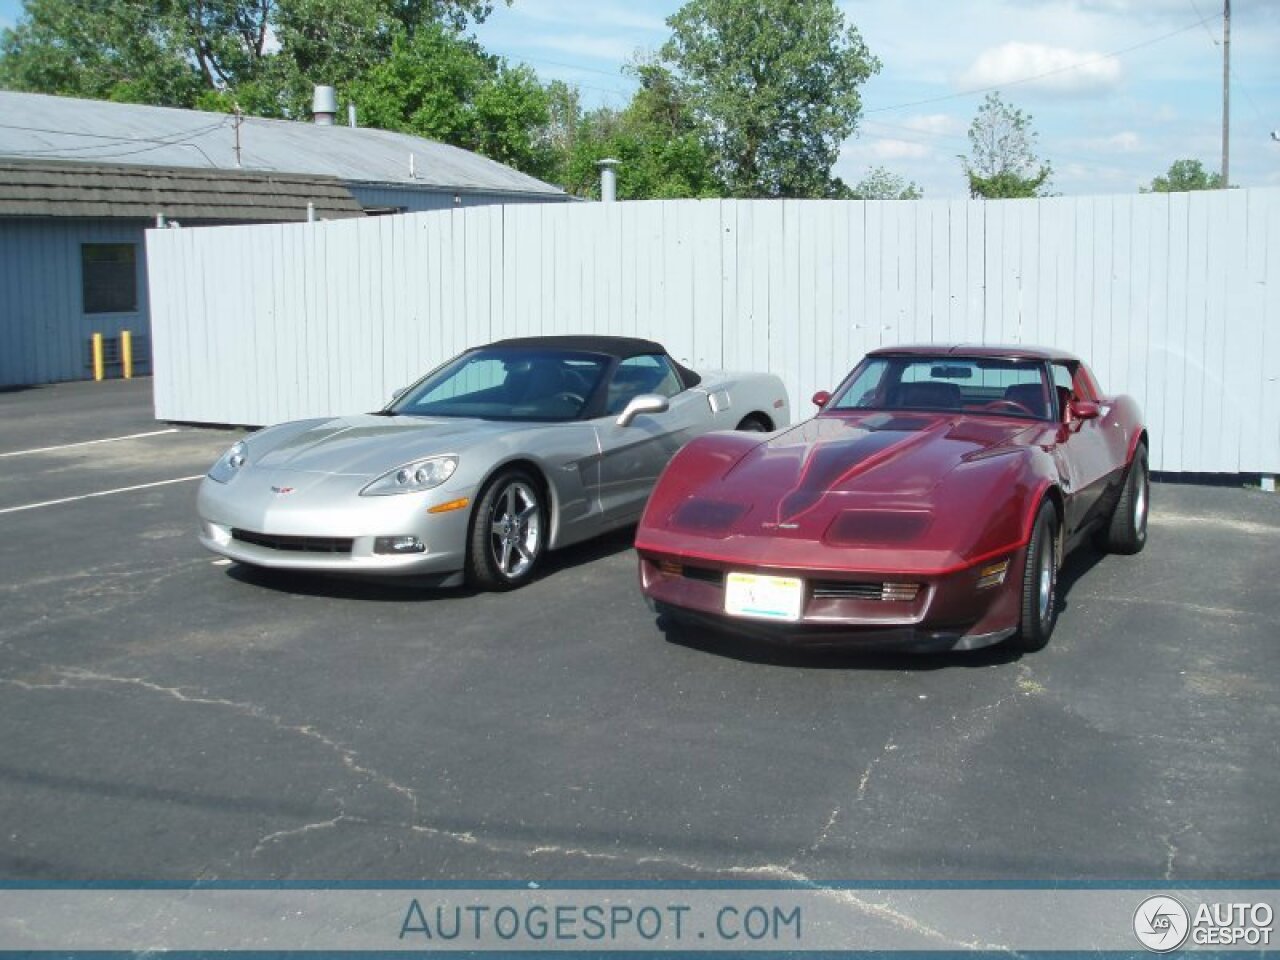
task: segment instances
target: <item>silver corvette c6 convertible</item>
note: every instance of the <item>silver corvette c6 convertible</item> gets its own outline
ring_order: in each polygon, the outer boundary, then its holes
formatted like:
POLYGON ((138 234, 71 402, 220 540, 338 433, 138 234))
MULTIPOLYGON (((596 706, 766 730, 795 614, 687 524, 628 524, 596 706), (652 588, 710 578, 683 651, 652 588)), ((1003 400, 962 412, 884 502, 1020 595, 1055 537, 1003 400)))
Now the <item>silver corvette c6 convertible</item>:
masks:
POLYGON ((774 430, 790 423, 785 387, 776 376, 760 374, 698 374, 673 361, 658 343, 636 339, 582 336, 506 340, 470 350, 431 372, 378 413, 285 423, 259 431, 232 446, 213 466, 199 488, 200 542, 218 554, 250 565, 348 574, 413 575, 439 587, 469 582, 491 590, 516 588, 531 579, 544 553, 636 522, 659 473, 685 441, 712 430, 774 430))

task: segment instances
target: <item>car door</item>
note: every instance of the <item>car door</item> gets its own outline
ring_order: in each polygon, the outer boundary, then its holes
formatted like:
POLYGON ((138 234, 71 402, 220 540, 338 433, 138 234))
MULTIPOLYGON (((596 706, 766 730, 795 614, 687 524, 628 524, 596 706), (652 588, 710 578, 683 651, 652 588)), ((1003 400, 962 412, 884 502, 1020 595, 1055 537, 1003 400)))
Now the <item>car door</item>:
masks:
POLYGON ((1059 415, 1061 420, 1055 454, 1066 503, 1066 534, 1071 537, 1093 519, 1111 471, 1112 457, 1105 432, 1106 413, 1091 419, 1081 419, 1070 415, 1069 400, 1098 401, 1092 386, 1077 367, 1056 363, 1052 367, 1059 400, 1059 415))
POLYGON ((594 421, 600 448, 599 498, 603 522, 607 525, 621 525, 638 520, 658 475, 681 446, 704 429, 711 410, 703 393, 683 389, 680 380, 667 357, 660 355, 645 355, 625 359, 618 364, 608 387, 605 416, 594 421), (617 426, 616 419, 632 398, 643 394, 657 394, 668 398, 670 406, 666 412, 638 415, 627 427, 617 426))

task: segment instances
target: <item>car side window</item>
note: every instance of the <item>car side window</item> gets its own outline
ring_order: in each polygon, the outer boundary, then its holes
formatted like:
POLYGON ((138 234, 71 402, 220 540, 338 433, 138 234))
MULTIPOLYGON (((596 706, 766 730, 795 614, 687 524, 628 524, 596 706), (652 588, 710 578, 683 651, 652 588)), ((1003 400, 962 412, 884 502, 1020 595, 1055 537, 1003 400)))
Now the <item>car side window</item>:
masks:
POLYGON ((1055 362, 1052 366, 1055 386, 1059 404, 1059 418, 1064 421, 1070 419, 1069 405, 1072 400, 1096 401, 1096 397, 1087 376, 1083 373, 1083 368, 1078 366, 1073 369, 1071 365, 1055 362))
POLYGON ((682 390, 681 382, 668 358, 661 355, 644 355, 627 358, 619 363, 609 385, 606 408, 609 415, 619 414, 631 399, 642 394, 656 394, 666 397, 673 397, 682 390))

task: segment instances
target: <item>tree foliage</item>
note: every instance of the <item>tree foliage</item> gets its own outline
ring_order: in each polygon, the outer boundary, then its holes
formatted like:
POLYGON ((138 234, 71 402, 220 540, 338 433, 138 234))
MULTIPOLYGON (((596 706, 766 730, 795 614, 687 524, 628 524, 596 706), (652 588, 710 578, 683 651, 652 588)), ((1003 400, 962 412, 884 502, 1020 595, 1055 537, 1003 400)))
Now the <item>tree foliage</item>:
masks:
POLYGON ((537 135, 549 122, 549 96, 528 67, 513 67, 485 53, 478 43, 439 23, 419 28, 411 38, 404 35, 397 38, 389 55, 350 84, 351 93, 360 106, 363 122, 384 129, 402 131, 464 147, 538 175, 549 174, 553 160, 537 135))
POLYGON ((1149 187, 1141 187, 1139 192, 1184 192, 1222 189, 1224 185, 1221 173, 1206 170, 1200 160, 1192 159, 1181 159, 1173 162, 1165 175, 1153 178, 1149 187))
POLYGON ((914 200, 923 198, 923 192, 914 182, 908 181, 903 177, 891 172, 881 165, 868 170, 866 175, 849 192, 849 196, 854 199, 871 200, 914 200))
POLYGON ((680 86, 662 65, 652 60, 639 60, 628 69, 641 83, 638 91, 624 110, 601 108, 578 117, 557 179, 567 190, 581 196, 598 197, 599 161, 606 158, 618 159, 618 199, 705 197, 721 195, 710 155, 701 138, 699 128, 680 86))
POLYGON ((1032 116, 1004 102, 997 92, 986 96, 968 131, 972 154, 960 157, 968 180, 971 197, 977 198, 1017 198, 1044 196, 1048 194, 1051 166, 1039 159, 1035 151, 1038 135, 1031 127, 1032 116))
POLYGON ((272 116, 305 116, 314 84, 327 83, 343 89, 390 53, 399 39, 412 38, 419 29, 443 27, 459 33, 469 21, 482 21, 493 10, 489 0, 109 0, 26 0, 23 16, 15 27, 0 32, 0 86, 16 90, 184 107, 226 108, 236 102, 247 112, 272 116))
POLYGON ((660 53, 699 127, 701 138, 712 156, 716 173, 728 195, 747 197, 819 197, 838 194, 841 186, 830 175, 842 142, 852 134, 861 111, 860 87, 880 66, 853 25, 847 25, 835 0, 690 0, 667 21, 673 34, 660 53))

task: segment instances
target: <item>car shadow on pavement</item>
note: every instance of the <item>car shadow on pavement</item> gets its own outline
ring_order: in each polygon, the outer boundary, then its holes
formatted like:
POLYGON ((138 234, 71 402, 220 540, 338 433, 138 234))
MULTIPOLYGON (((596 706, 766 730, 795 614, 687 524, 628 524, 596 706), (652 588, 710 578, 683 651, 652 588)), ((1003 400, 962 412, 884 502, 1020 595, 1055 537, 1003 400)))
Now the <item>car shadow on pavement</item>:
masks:
MULTIPOLYGON (((926 652, 904 652, 870 644, 848 645, 789 644, 784 640, 770 640, 709 626, 684 624, 659 616, 656 623, 670 643, 711 654, 750 663, 807 669, 906 671, 925 671, 959 667, 978 668, 997 666, 1018 661, 1024 654, 1006 643, 970 651, 926 652)), ((1106 556, 1090 543, 1076 550, 1065 559, 1059 577, 1058 601, 1059 617, 1068 609, 1071 589, 1106 556)))
MULTIPOLYGON (((412 578, 364 578, 303 571, 278 570, 234 563, 226 569, 226 575, 235 581, 263 589, 294 595, 375 602, 403 603, 475 596, 481 592, 468 585, 443 587, 412 578)), ((631 549, 636 529, 632 526, 547 554, 543 559, 541 569, 527 587, 557 573, 577 568, 631 549)))
POLYGON ((959 667, 990 667, 1014 662, 1021 656, 1019 652, 1003 644, 972 651, 950 652, 904 652, 866 645, 789 645, 783 640, 774 641, 712 628, 667 622, 659 617, 658 626, 669 643, 747 663, 803 669, 889 671, 925 671, 959 667))

